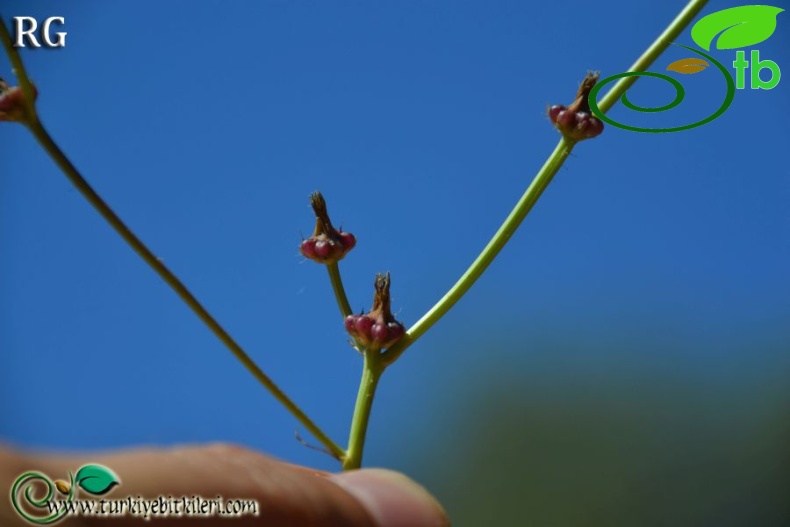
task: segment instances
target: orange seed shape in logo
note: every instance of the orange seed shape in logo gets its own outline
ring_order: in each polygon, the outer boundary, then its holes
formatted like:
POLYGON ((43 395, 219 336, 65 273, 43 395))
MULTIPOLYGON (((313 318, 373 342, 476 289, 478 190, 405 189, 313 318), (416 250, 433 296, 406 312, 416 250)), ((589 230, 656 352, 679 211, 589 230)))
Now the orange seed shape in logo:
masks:
POLYGON ((698 58, 688 58, 684 59, 681 59, 674 62, 667 66, 666 71, 674 71, 683 74, 692 74, 700 72, 710 65, 709 63, 702 59, 698 58))

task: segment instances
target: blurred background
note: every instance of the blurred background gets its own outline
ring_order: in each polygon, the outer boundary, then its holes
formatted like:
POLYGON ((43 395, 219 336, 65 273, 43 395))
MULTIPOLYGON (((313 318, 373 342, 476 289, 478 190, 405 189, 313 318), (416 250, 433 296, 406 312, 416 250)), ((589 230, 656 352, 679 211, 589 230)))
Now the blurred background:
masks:
MULTIPOLYGON (((547 104, 570 103, 586 70, 600 70, 603 77, 625 71, 685 4, 681 2, 570 1, 539 7, 520 2, 79 2, 5 0, 1 16, 65 16, 66 48, 23 50, 45 125, 85 176, 148 245, 175 271, 265 370, 341 445, 346 440, 362 359, 349 347, 324 269, 299 257, 297 244, 314 226, 307 195, 320 188, 334 221, 357 236, 358 246, 340 265, 353 308, 369 309, 375 272, 392 272, 393 307, 399 319, 411 325, 454 283, 495 231, 559 139, 544 114, 547 104)), ((456 308, 387 371, 376 398, 364 463, 405 471, 438 496, 457 525, 602 526, 790 526, 790 171, 787 161, 790 80, 784 79, 772 91, 740 89, 727 113, 705 126, 674 134, 639 134, 608 127, 600 138, 580 144, 508 247, 456 308)), ((296 442, 293 430, 314 441, 94 212, 20 126, 0 125, 0 440, 27 448, 78 450, 215 441, 240 443, 297 463, 337 471, 337 462, 296 442)), ((609 115, 634 125, 684 125, 713 113, 724 98, 725 86, 716 70, 682 77, 688 100, 667 115, 636 114, 618 105, 609 115)), ((753 48, 790 72, 790 14, 781 13, 774 36, 753 48)), ((674 96, 670 86, 644 79, 629 94, 636 104, 663 105, 674 96)), ((690 54, 675 46, 657 61, 654 72, 690 54)), ((734 60, 733 50, 712 52, 726 66, 734 60)), ((704 13, 739 5, 713 1, 704 13)), ((11 78, 10 64, 1 59, 0 76, 11 78)), ((693 45, 687 29, 677 42, 693 45)))

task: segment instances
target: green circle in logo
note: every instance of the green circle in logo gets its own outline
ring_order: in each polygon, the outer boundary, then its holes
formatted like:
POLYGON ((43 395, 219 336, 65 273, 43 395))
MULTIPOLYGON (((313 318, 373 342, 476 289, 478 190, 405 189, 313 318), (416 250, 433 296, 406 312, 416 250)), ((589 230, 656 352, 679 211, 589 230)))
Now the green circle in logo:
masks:
POLYGON ((685 91, 680 82, 665 74, 649 72, 625 72, 608 77, 600 81, 594 86, 589 95, 588 100, 592 113, 604 122, 623 129, 631 131, 650 133, 665 133, 686 130, 706 124, 721 116, 729 107, 734 99, 735 91, 735 83, 731 76, 724 66, 709 55, 703 52, 681 44, 675 44, 704 57, 716 66, 723 75, 727 84, 727 93, 724 101, 715 113, 704 119, 688 125, 664 128, 649 128, 632 126, 620 123, 606 116, 600 109, 597 103, 597 95, 604 85, 622 78, 644 76, 659 78, 672 84, 676 91, 676 96, 670 103, 659 107, 642 107, 631 102, 624 92, 620 99, 624 106, 640 112, 660 112, 674 108, 682 102, 685 96, 685 91))

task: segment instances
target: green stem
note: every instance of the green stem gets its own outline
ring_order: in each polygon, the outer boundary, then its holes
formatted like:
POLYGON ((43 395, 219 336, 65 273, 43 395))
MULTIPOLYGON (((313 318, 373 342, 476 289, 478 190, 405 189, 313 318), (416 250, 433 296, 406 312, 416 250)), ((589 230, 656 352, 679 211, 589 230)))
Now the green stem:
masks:
MULTIPOLYGON (((563 137, 535 177, 527 190, 491 240, 472 264, 455 284, 426 314, 411 327, 400 341, 385 352, 382 357, 385 365, 391 364, 410 346, 449 311, 471 287, 495 258, 535 204, 571 152, 574 144, 563 137)), ((631 67, 629 71, 645 71, 687 26, 706 4, 708 0, 692 0, 631 67)), ((637 77, 628 77, 617 82, 598 104, 604 113, 609 110, 635 81, 637 77)))
POLYGON ((351 426, 347 453, 342 466, 343 470, 360 469, 362 459, 368 422, 374 399, 376 389, 381 375, 385 367, 381 360, 381 356, 378 350, 364 350, 364 356, 363 371, 356 402, 351 426))
MULTIPOLYGON (((524 220, 571 152, 575 144, 564 138, 559 142, 526 191, 494 236, 467 270, 445 295, 418 321, 411 327, 400 341, 377 358, 385 368, 399 358, 402 353, 448 312, 472 286, 492 262, 524 220)), ((629 71, 645 71, 668 46, 685 28, 706 4, 708 0, 692 0, 670 24, 666 29, 631 67, 629 71)), ((367 368, 358 398, 353 420, 351 438, 344 468, 354 468, 358 465, 350 461, 352 451, 359 452, 360 462, 364 430, 354 432, 354 424, 358 427, 367 424, 368 416, 358 414, 370 411, 375 385, 378 379, 374 378, 371 388, 366 389, 370 381, 366 381, 367 368)), ((616 83, 604 97, 599 105, 602 111, 607 112, 635 81, 637 77, 627 77, 616 83)))
MULTIPOLYGON (((543 165, 524 194, 491 240, 472 264, 447 293, 419 320, 409 329, 401 340, 385 352, 382 357, 386 365, 392 364, 410 346, 446 314, 467 292, 496 257, 533 207, 573 149, 574 144, 563 137, 543 165)), ((647 49, 631 67, 630 71, 645 71, 685 28, 705 6, 708 0, 692 0, 647 49)), ((635 81, 637 77, 626 77, 615 84, 603 98, 598 106, 606 113, 635 81)))
MULTIPOLYGON (((650 66, 680 34, 706 5, 709 0, 692 0, 686 6, 629 69, 628 72, 635 72, 646 71, 650 66)), ((607 112, 636 81, 638 77, 626 77, 617 82, 601 100, 598 105, 602 112, 607 112)))
POLYGON ((384 364, 391 364, 415 341, 448 312, 465 294, 493 261, 526 217, 572 150, 575 143, 563 137, 559 142, 530 185, 493 237, 467 270, 451 288, 426 314, 411 327, 402 339, 383 354, 384 364))
POLYGON ((151 251, 124 223, 80 174, 67 157, 56 144, 37 118, 29 127, 34 136, 71 182, 98 212, 142 259, 173 289, 184 302, 233 354, 252 375, 307 429, 338 459, 342 459, 346 453, 335 443, 260 369, 242 348, 206 309, 172 271, 167 268, 151 251))
POLYGON ((334 262, 326 265, 335 297, 341 313, 344 318, 352 313, 352 311, 343 286, 342 280, 337 262, 334 262))
MULTIPOLYGON (((241 347, 204 307, 179 279, 152 252, 126 225, 83 177, 54 141, 41 123, 33 106, 27 126, 41 145, 70 181, 107 222, 126 242, 178 295, 200 319, 222 342, 254 377, 308 430, 338 459, 345 458, 345 451, 329 438, 251 359, 241 347)), ((11 42, 9 35, 3 21, 0 19, 0 35, 13 64, 24 93, 33 93, 23 64, 11 42)))

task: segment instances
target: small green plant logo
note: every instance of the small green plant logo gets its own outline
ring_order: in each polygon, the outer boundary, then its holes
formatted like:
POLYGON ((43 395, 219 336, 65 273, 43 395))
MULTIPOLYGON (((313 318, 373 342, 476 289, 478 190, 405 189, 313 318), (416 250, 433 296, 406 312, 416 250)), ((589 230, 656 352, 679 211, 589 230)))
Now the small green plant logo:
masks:
MULTIPOLYGON (((726 67, 707 53, 685 45, 673 43, 688 50, 698 56, 676 61, 667 66, 665 70, 686 75, 702 72, 712 64, 722 75, 727 85, 727 91, 723 104, 711 115, 692 124, 665 128, 649 128, 632 126, 618 122, 605 115, 598 106, 597 95, 604 85, 623 78, 644 76, 656 78, 669 82, 675 89, 677 95, 670 103, 657 107, 645 107, 634 104, 627 98, 627 92, 622 95, 621 101, 627 108, 641 112, 662 112, 677 107, 685 98, 685 90, 680 82, 666 74, 649 72, 625 72, 608 77, 597 83, 589 93, 589 104, 591 112, 602 121, 623 129, 638 132, 661 133, 681 131, 707 124, 722 115, 731 105, 737 89, 745 89, 747 82, 746 70, 750 68, 749 85, 751 89, 772 89, 778 85, 781 75, 780 67, 772 60, 761 60, 759 50, 752 50, 747 61, 745 50, 738 50, 732 65, 736 72, 735 80, 726 67), (764 70, 770 71, 770 78, 764 80, 759 73, 764 70)), ((716 49, 724 50, 753 46, 768 39, 776 29, 778 14, 785 9, 764 5, 748 5, 722 10, 703 17, 692 27, 691 38, 701 48, 709 52, 718 34, 715 45, 716 49)))
POLYGON ((37 471, 30 471, 20 475, 15 481, 11 489, 10 498, 13 507, 20 516, 31 523, 40 525, 51 524, 60 520, 68 513, 67 503, 71 503, 76 495, 76 486, 92 495, 104 495, 121 482, 118 477, 112 470, 104 466, 96 464, 83 465, 75 474, 69 472, 68 481, 62 480, 52 481, 47 475, 37 471), (45 511, 46 515, 34 515, 29 509, 37 509, 45 511), (56 492, 63 497, 56 501, 56 492))

